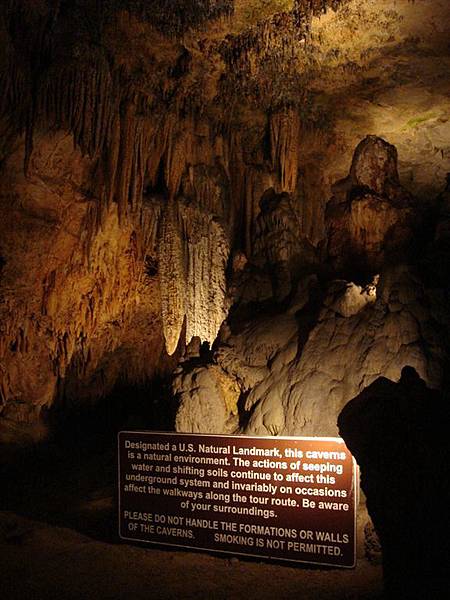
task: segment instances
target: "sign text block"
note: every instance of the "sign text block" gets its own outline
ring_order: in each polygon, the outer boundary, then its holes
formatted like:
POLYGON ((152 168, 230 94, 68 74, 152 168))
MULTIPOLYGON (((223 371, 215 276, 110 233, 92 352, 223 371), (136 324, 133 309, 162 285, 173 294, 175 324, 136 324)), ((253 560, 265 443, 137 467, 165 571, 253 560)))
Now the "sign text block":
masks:
POLYGON ((224 552, 351 568, 355 563, 355 463, 343 440, 336 438, 305 438, 261 437, 138 432, 120 432, 119 437, 119 532, 122 539, 173 545, 224 552))

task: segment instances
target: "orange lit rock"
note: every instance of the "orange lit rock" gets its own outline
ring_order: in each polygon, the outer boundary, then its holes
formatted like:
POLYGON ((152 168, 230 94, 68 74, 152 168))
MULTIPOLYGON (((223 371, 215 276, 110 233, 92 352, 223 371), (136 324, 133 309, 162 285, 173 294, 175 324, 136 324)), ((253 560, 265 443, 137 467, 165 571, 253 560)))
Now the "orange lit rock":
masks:
POLYGON ((334 196, 327 206, 328 253, 333 264, 338 270, 348 271, 352 269, 373 274, 388 260, 404 252, 414 233, 413 229, 418 209, 409 193, 400 184, 397 169, 397 153, 394 147, 382 140, 373 136, 368 136, 356 148, 349 176, 334 186, 334 196))
POLYGON ((240 390, 241 426, 256 432, 305 431, 317 417, 330 430, 337 406, 374 376, 391 372, 414 354, 414 364, 429 383, 439 380, 441 341, 431 343, 430 331, 446 320, 440 294, 448 277, 445 266, 446 199, 442 197, 435 258, 425 250, 431 241, 433 200, 450 168, 448 48, 450 4, 436 0, 418 3, 405 0, 297 0, 152 3, 86 0, 77 4, 16 1, 0 6, 0 173, 1 177, 0 270, 0 396, 3 415, 26 421, 36 419, 44 407, 96 400, 110 391, 117 380, 144 382, 175 363, 192 337, 212 344, 215 363, 240 390), (411 258, 411 248, 429 264, 426 286, 418 265, 399 267, 411 258), (364 285, 380 272, 376 300, 364 285), (303 297, 313 272, 317 286, 309 301, 303 297), (226 318, 231 331, 227 342, 217 335, 226 318), (441 291, 432 297, 424 289, 433 285, 441 291))
POLYGON ((2 303, 0 358, 3 415, 13 420, 32 421, 37 419, 43 407, 50 407, 64 395, 66 401, 80 403, 107 394, 125 371, 130 381, 142 381, 161 366, 162 333, 157 279, 147 278, 144 268, 147 239, 151 239, 145 226, 147 222, 120 224, 115 206, 104 214, 102 227, 96 226, 96 205, 87 192, 93 164, 74 147, 72 135, 60 133, 36 137, 27 179, 23 174, 23 145, 9 157, 1 187, 1 220, 3 265, 0 284, 2 303))

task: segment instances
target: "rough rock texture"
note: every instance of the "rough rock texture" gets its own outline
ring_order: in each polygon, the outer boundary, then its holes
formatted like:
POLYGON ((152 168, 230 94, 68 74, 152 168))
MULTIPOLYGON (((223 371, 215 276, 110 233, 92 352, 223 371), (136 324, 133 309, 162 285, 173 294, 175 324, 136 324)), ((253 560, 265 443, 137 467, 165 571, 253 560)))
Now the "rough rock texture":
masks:
POLYGON ((293 281, 301 266, 314 261, 314 250, 302 233, 303 225, 299 211, 299 204, 289 193, 276 194, 272 188, 263 193, 260 203, 261 210, 256 219, 254 235, 253 251, 251 262, 256 265, 267 269, 271 276, 274 297, 278 301, 285 299, 292 290, 293 281))
MULTIPOLYGON (((8 441, 20 436, 20 424, 44 421, 47 411, 93 404, 120 384, 136 387, 170 371, 177 430, 220 433, 336 435, 336 417, 347 403, 382 376, 397 382, 405 364, 413 367, 431 390, 448 384, 450 245, 449 189, 441 190, 450 168, 450 3, 443 0, 186 0, 145 2, 141 0, 5 0, 0 5, 0 439, 6 429, 8 441)), ((383 407, 381 431, 411 425, 422 444, 411 444, 406 433, 399 451, 403 476, 400 484, 388 468, 386 480, 375 475, 376 486, 389 483, 399 496, 394 508, 408 509, 403 492, 413 494, 406 476, 410 462, 425 460, 438 449, 427 428, 422 386, 415 407, 407 397, 383 407)), ((387 581, 391 585, 392 548, 399 542, 375 490, 374 517, 386 551, 387 581)), ((410 562, 428 567, 427 558, 419 553, 410 562)), ((406 395, 405 381, 388 393, 406 395)), ((378 431, 362 417, 370 439, 378 431)), ((373 493, 368 460, 367 491, 373 493)), ((420 530, 419 515, 413 514, 411 523, 420 530)), ((424 468, 418 487, 429 480, 424 468)), ((366 525, 361 511, 358 527, 366 525)))
POLYGON ((404 252, 414 235, 414 221, 418 221, 418 209, 409 193, 400 184, 397 169, 397 152, 395 148, 383 140, 374 136, 368 136, 356 147, 349 176, 333 186, 334 196, 327 206, 326 222, 328 231, 328 253, 333 264, 338 270, 375 273, 388 260, 404 252))
POLYGON ((175 424, 177 431, 201 433, 207 431, 211 433, 235 433, 238 428, 238 402, 240 391, 236 382, 228 376, 226 372, 216 365, 209 365, 205 367, 191 366, 176 370, 172 388, 178 406, 175 424))
POLYGON ((426 289, 413 268, 401 264, 385 270, 378 282, 364 288, 344 281, 331 282, 322 293, 314 278, 305 279, 296 298, 286 312, 271 314, 255 319, 220 341, 214 355, 214 360, 239 386, 245 401, 241 420, 242 430, 249 434, 318 435, 336 435, 336 418, 343 406, 381 375, 397 381, 404 365, 412 365, 431 387, 441 388, 448 350, 444 332, 448 330, 448 312, 446 305, 430 298, 430 290, 426 289))
POLYGON ((107 394, 120 378, 138 383, 162 366, 160 355, 162 348, 158 282, 146 275, 144 258, 151 249, 151 230, 146 220, 120 225, 116 210, 105 212, 101 229, 96 226, 97 213, 95 204, 86 194, 92 163, 74 148, 72 136, 60 133, 38 137, 25 179, 23 173, 23 146, 19 146, 3 166, 7 176, 3 178, 0 189, 0 220, 2 224, 1 253, 3 263, 0 284, 1 310, 0 369, 1 409, 4 417, 27 423, 36 419, 43 407, 50 407, 55 400, 80 403, 107 394))
MULTIPOLYGON (((336 417, 345 404, 381 375, 397 381, 404 365, 412 365, 431 388, 440 389, 444 383, 447 366, 448 346, 446 338, 450 323, 446 292, 447 284, 439 261, 430 268, 427 259, 416 267, 401 263, 388 266, 366 287, 343 281, 332 282, 323 289, 314 278, 302 279, 297 293, 288 308, 249 319, 245 325, 230 322, 232 329, 223 329, 214 356, 214 362, 240 387, 243 409, 240 420, 241 431, 258 435, 277 434, 336 435, 336 417)), ((440 198, 441 214, 436 231, 445 231, 445 192, 440 198)), ((446 246, 440 244, 441 259, 447 264, 446 246)), ((435 243, 427 253, 431 258, 437 250, 435 243)))
POLYGON ((281 356, 262 385, 253 388, 246 401, 246 407, 251 413, 245 432, 261 434, 265 433, 269 417, 274 411, 283 414, 284 427, 279 432, 285 434, 334 435, 336 431, 336 416, 347 401, 381 375, 397 380, 404 365, 412 364, 430 385, 436 387, 440 386, 446 355, 446 350, 438 322, 434 321, 423 288, 408 268, 401 267, 381 275, 375 299, 372 288, 365 292, 356 286, 337 283, 328 288, 315 325, 310 329, 299 356, 293 362, 289 352, 281 356))
POLYGON ((194 336, 212 344, 227 313, 225 272, 229 253, 229 243, 222 226, 212 215, 179 199, 175 204, 172 200, 166 209, 162 224, 162 234, 158 245, 161 287, 162 313, 167 352, 170 356, 176 350, 184 322, 186 321, 186 341, 188 345, 194 336))
MULTIPOLYGON (((31 421, 41 409, 69 398, 97 398, 112 388, 117 379, 146 380, 170 362, 162 347, 179 356, 193 335, 212 343, 232 301, 241 316, 252 311, 251 302, 278 300, 277 314, 282 316, 305 272, 351 268, 352 255, 364 262, 359 268, 368 281, 411 235, 412 208, 406 188, 427 212, 450 169, 449 3, 436 0, 418 3, 407 0, 247 0, 152 2, 124 0, 63 2, 8 0, 0 6, 0 174, 1 178, 0 273, 1 312, 0 391, 3 414, 31 421), (330 188, 347 174, 355 147, 369 134, 356 153, 346 189, 330 188), (392 144, 399 149, 398 178, 392 144)), ((269 409, 269 392, 245 389, 240 403, 249 409, 242 417, 253 431, 265 431, 264 417, 272 430, 295 428, 301 385, 310 395, 338 379, 331 405, 343 403, 347 374, 319 376, 308 335, 311 330, 323 331, 322 351, 330 353, 334 344, 332 319, 323 311, 323 321, 315 325, 314 311, 306 310, 299 325, 298 361, 309 355, 295 392, 271 381, 284 406, 269 409)), ((347 321, 341 336, 350 339, 358 318, 372 332, 373 305, 365 307, 365 296, 351 288, 330 313, 347 321)), ((352 394, 373 375, 366 364, 348 384, 352 394)), ((328 271, 320 281, 341 277, 361 283, 361 273, 328 271)), ((293 359, 285 339, 286 367, 293 359)), ((360 343, 364 352, 371 347, 365 336, 360 343)), ((393 366, 374 367, 374 376, 393 366)))
POLYGON ((444 517, 450 490, 446 475, 450 453, 447 433, 450 416, 448 405, 441 394, 429 389, 413 368, 405 366, 398 384, 381 377, 345 406, 339 417, 339 431, 361 467, 361 485, 367 496, 367 505, 382 544, 385 587, 390 598, 446 598, 448 593, 448 566, 450 558, 450 540, 449 521, 444 517))

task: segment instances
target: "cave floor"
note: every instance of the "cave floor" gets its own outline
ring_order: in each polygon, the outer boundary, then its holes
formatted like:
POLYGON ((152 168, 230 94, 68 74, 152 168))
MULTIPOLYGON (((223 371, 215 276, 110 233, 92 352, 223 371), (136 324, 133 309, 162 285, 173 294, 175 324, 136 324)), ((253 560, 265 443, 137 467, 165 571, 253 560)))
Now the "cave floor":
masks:
POLYGON ((264 561, 149 546, 132 546, 118 540, 117 529, 115 481, 116 471, 114 440, 110 439, 107 444, 80 443, 68 438, 64 442, 36 449, 0 466, 0 596, 3 600, 128 599, 175 599, 204 598, 219 599, 284 598, 345 600, 382 598, 382 568, 360 557, 354 570, 308 568, 304 565, 274 564, 264 561))
POLYGON ((380 569, 361 560, 354 571, 315 570, 224 558, 197 553, 151 549, 101 542, 71 530, 21 518, 3 511, 0 516, 0 526, 4 532, 0 541, 1 569, 1 597, 6 600, 41 599, 125 599, 212 598, 216 599, 259 598, 345 599, 380 598, 380 569), (5 528, 10 534, 5 536, 5 528))

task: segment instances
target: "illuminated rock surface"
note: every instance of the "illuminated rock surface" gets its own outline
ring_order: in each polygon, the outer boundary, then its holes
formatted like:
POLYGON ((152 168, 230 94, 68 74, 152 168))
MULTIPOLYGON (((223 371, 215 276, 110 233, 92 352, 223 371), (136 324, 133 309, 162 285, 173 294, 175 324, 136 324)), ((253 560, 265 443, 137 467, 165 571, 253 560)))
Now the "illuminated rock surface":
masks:
POLYGON ((334 186, 334 196, 327 206, 328 251, 331 259, 338 269, 342 268, 348 271, 359 269, 374 273, 387 261, 398 257, 414 237, 414 219, 418 220, 419 207, 409 193, 400 185, 397 168, 397 153, 394 147, 379 138, 370 135, 360 143, 355 151, 349 176, 334 186))
MULTIPOLYGON (((345 405, 383 376, 396 384, 405 365, 413 367, 428 387, 448 395, 450 240, 450 3, 444 0, 123 0, 97 1, 3 0, 0 11, 0 407, 0 461, 36 440, 66 439, 68 428, 75 428, 75 439, 82 444, 88 429, 105 425, 110 435, 117 427, 223 433, 336 435, 336 418, 345 405)), ((84 538, 55 543, 55 552, 40 554, 47 540, 64 539, 66 533, 48 528, 17 531, 0 521, 0 539, 13 580, 26 582, 16 597, 30 597, 33 583, 45 591, 47 568, 59 578, 49 594, 65 588, 65 552, 82 583, 71 597, 83 597, 92 580, 81 573, 96 558, 113 574, 103 593, 106 598, 129 585, 130 597, 146 597, 155 577, 169 597, 181 597, 187 586, 181 576, 172 584, 165 554, 148 572, 139 549, 132 584, 117 565, 133 563, 116 548, 86 544, 84 538), (21 577, 29 558, 35 560, 37 576, 21 577)), ((248 566, 237 583, 213 559, 197 564, 184 557, 173 562, 180 571, 190 563, 196 597, 263 597, 294 597, 300 571, 289 579, 248 566), (215 584, 203 575, 211 570, 216 574, 215 584)), ((53 498, 46 496, 44 512, 19 501, 39 503, 32 486, 25 495, 19 481, 5 508, 52 522, 53 498)), ((337 598, 334 573, 321 588, 313 571, 297 587, 307 596, 337 598)), ((80 492, 72 482, 73 502, 57 524, 67 524, 73 514, 87 516, 77 504, 80 492)), ((347 588, 341 597, 375 597, 364 587, 347 588)), ((73 482, 83 480, 74 462, 73 482)), ((359 512, 358 528, 365 527, 365 513, 359 512)))
POLYGON ((313 300, 302 309, 302 303, 295 305, 285 313, 279 313, 253 320, 238 333, 219 343, 214 356, 216 362, 238 385, 245 400, 241 422, 243 432, 260 435, 336 435, 336 416, 346 403, 381 375, 397 381, 404 366, 411 365, 431 387, 438 389, 442 386, 448 345, 441 333, 450 325, 446 305, 434 304, 430 298, 431 291, 424 288, 416 274, 408 267, 400 265, 384 271, 375 290, 375 285, 364 288, 341 281, 334 282, 325 290, 314 289, 313 300))
POLYGON ((1 282, 2 303, 1 310, 2 392, 4 416, 20 422, 33 422, 44 407, 50 407, 60 392, 68 406, 108 394, 119 377, 140 380, 159 369, 162 341, 158 281, 146 274, 144 261, 151 225, 144 219, 121 226, 115 210, 104 211, 102 228, 96 227, 97 209, 94 202, 86 197, 91 165, 73 146, 72 136, 59 133, 39 138, 36 142, 27 179, 23 174, 23 147, 19 147, 6 161, 7 177, 3 181, 1 210, 3 264, 1 282))
MULTIPOLYGON (((423 248, 436 198, 450 169, 449 3, 382 0, 250 1, 154 3, 150 12, 145 2, 81 0, 72 4, 41 1, 34 3, 4 2, 0 11, 1 56, 0 149, 1 172, 0 281, 1 308, 0 373, 1 412, 10 422, 38 422, 48 409, 95 403, 122 382, 145 386, 159 373, 170 373, 192 336, 212 344, 231 307, 232 340, 253 326, 243 315, 245 304, 267 302, 256 322, 271 312, 282 316, 305 276, 314 271, 319 275, 318 302, 322 302, 332 279, 343 278, 363 287, 379 272, 381 287, 391 277, 385 263, 410 262, 409 247, 423 248)), ((306 431, 320 412, 327 431, 341 403, 376 376, 397 371, 407 359, 423 374, 439 371, 439 342, 429 354, 421 317, 414 323, 403 303, 400 311, 406 343, 401 343, 381 300, 366 306, 365 297, 350 286, 334 307, 305 309, 297 340, 289 332, 268 358, 253 351, 248 365, 240 365, 240 426, 252 431, 306 431), (347 366, 338 366, 340 351, 336 336, 344 341, 347 366), (289 374, 291 387, 275 381, 289 374), (318 367, 319 346, 325 373, 318 367)), ((249 351, 241 348, 220 359, 220 367, 229 378, 249 351)))

